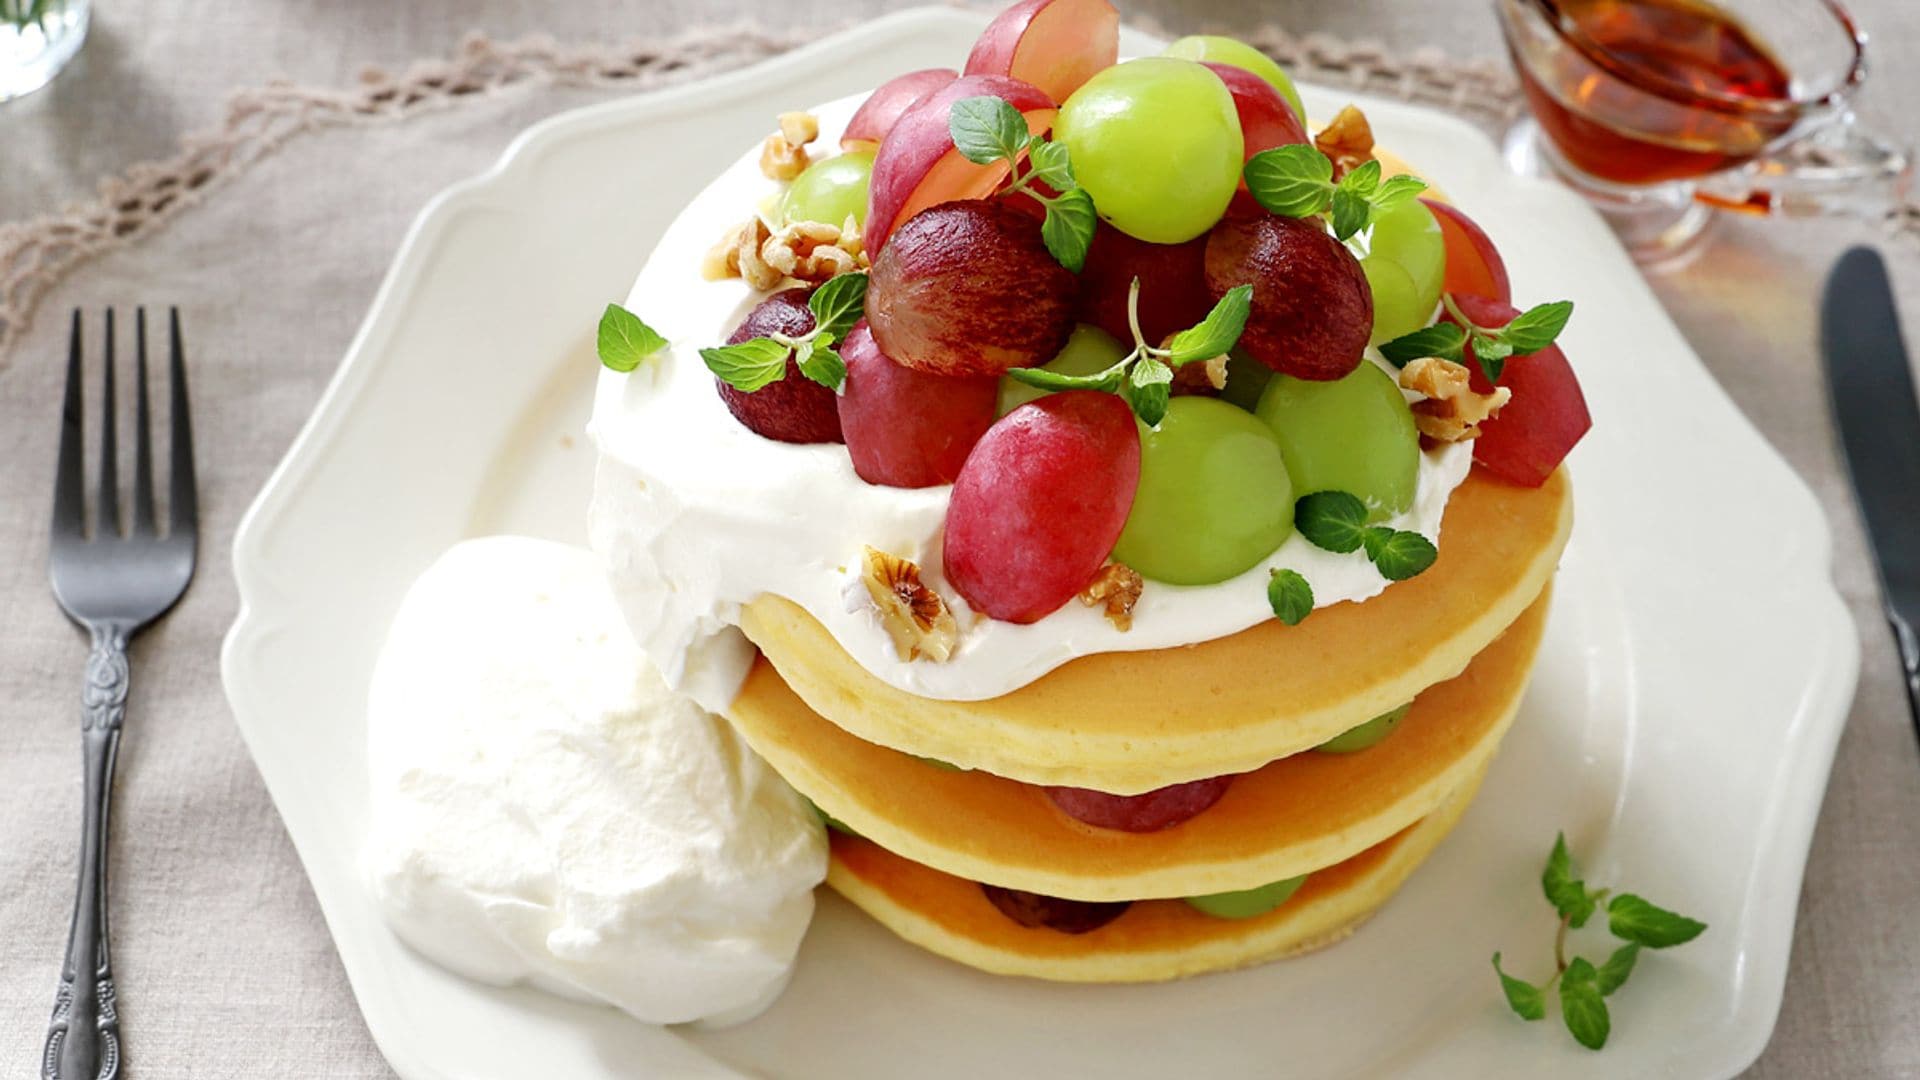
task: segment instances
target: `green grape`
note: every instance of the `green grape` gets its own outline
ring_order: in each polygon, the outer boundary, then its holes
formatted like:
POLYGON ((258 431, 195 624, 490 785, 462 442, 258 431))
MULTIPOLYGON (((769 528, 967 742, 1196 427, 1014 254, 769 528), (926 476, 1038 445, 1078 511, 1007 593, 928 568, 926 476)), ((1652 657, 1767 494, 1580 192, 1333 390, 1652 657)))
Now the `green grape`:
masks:
MULTIPOLYGON (((1092 324, 1078 324, 1072 332, 1067 342, 1054 358, 1041 366, 1045 370, 1067 375, 1092 375, 1105 370, 1122 359, 1128 350, 1114 337, 1092 324)), ((1002 416, 1021 405, 1051 393, 1004 376, 999 382, 998 415, 1002 416)))
POLYGON ((1412 200, 1375 217, 1362 266, 1373 289, 1375 311, 1372 343, 1376 345, 1427 326, 1440 300, 1446 265, 1445 241, 1437 219, 1419 200, 1412 200))
POLYGON ((1174 397, 1158 429, 1141 428, 1141 466, 1136 496, 1112 556, 1148 578, 1173 584, 1198 585, 1224 581, 1253 567, 1278 547, 1292 532, 1294 494, 1278 441, 1260 420, 1222 401, 1202 396, 1174 397))
POLYGON ((1187 897, 1184 901, 1194 908, 1210 916, 1229 919, 1246 919, 1263 915, 1277 908, 1290 899, 1306 881, 1309 875, 1302 875, 1246 890, 1187 897))
POLYGON ((1256 408, 1260 397, 1274 374, 1273 370, 1235 349, 1229 353, 1227 368, 1226 385, 1220 394, 1220 399, 1251 413, 1256 408))
POLYGON ((1207 62, 1220 63, 1242 68, 1259 76, 1275 87, 1295 111, 1304 128, 1307 114, 1291 79, 1279 65, 1263 52, 1234 38, 1216 35, 1193 35, 1177 39, 1163 51, 1163 55, 1207 62))
POLYGON ((873 151, 856 151, 818 160, 808 166, 788 187, 782 205, 782 215, 787 222, 812 221, 840 225, 851 215, 863 225, 868 203, 870 177, 875 155, 873 151))
POLYGON ((1352 373, 1333 381, 1313 381, 1276 373, 1262 395, 1255 414, 1278 436, 1296 496, 1334 489, 1349 492, 1362 500, 1370 509, 1370 520, 1378 521, 1410 509, 1416 492, 1420 452, 1417 431, 1408 404, 1394 380, 1372 362, 1363 362, 1352 373))
POLYGON ((1353 727, 1314 748, 1322 752, 1344 754, 1366 749, 1380 742, 1395 729, 1411 708, 1411 702, 1353 727))
POLYGON ((1100 214, 1114 226, 1141 240, 1165 244, 1181 243, 1202 234, 1221 218, 1239 183, 1244 146, 1235 102, 1222 81, 1197 61, 1147 56, 1101 70, 1066 99, 1054 124, 1054 138, 1068 148, 1077 181, 1092 197, 1100 214))

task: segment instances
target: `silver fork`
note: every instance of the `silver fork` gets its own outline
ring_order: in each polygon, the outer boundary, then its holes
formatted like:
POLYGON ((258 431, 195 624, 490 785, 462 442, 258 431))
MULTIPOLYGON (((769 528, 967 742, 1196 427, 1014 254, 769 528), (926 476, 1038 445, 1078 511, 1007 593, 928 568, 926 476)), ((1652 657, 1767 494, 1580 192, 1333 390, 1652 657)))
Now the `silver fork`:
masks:
POLYGON ((114 317, 110 308, 105 316, 105 369, 100 436, 100 476, 93 531, 86 530, 82 418, 82 318, 74 311, 51 527, 50 564, 53 592, 66 614, 89 633, 91 644, 82 696, 81 725, 84 745, 85 803, 77 892, 68 945, 41 1065, 43 1080, 111 1080, 123 1069, 108 941, 107 828, 113 773, 129 686, 128 639, 174 606, 193 576, 196 555, 197 503, 183 352, 177 308, 170 311, 171 457, 169 496, 170 520, 165 536, 159 532, 155 509, 147 377, 147 334, 144 308, 136 311, 136 440, 130 522, 120 520, 115 438, 114 317))

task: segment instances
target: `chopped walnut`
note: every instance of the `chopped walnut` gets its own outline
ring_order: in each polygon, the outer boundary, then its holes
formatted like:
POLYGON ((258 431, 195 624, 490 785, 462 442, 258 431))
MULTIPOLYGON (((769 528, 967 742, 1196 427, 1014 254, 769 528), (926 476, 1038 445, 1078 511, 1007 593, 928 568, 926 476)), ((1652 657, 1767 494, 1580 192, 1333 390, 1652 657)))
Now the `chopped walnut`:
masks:
POLYGON ((1496 415, 1511 396, 1511 389, 1497 386, 1489 395, 1472 390, 1470 374, 1463 365, 1433 357, 1415 359, 1402 369, 1399 382, 1403 388, 1422 395, 1424 399, 1411 405, 1416 427, 1425 438, 1441 442, 1455 442, 1476 438, 1480 433, 1478 424, 1496 415))
POLYGON ((1373 158, 1374 138, 1369 123, 1363 113, 1354 105, 1346 105, 1314 138, 1314 146, 1334 162, 1336 179, 1373 158))
POLYGON ((762 253, 764 245, 771 239, 771 233, 764 221, 755 216, 730 229, 702 259, 702 275, 710 281, 742 276, 753 288, 764 291, 772 289, 784 279, 784 273, 768 264, 762 253))
POLYGON ((818 122, 812 114, 801 112, 789 112, 778 115, 778 131, 768 137, 763 146, 759 164, 762 174, 773 180, 790 181, 797 177, 811 162, 805 146, 818 137, 818 122))
POLYGON ((754 288, 765 292, 788 280, 820 284, 839 274, 865 269, 869 265, 860 232, 851 216, 841 227, 817 222, 790 222, 775 233, 757 216, 729 231, 703 258, 701 272, 709 281, 742 276, 754 288))
POLYGON ((937 661, 946 661, 959 641, 957 624, 942 596, 922 582, 919 567, 911 561, 869 547, 865 548, 863 582, 884 627, 892 639, 901 660, 909 662, 923 657, 937 661))
POLYGON ((1132 611, 1143 590, 1143 578, 1139 573, 1122 563, 1113 562, 1107 564, 1079 594, 1080 600, 1088 606, 1104 606, 1104 614, 1115 627, 1123 632, 1131 629, 1132 611))

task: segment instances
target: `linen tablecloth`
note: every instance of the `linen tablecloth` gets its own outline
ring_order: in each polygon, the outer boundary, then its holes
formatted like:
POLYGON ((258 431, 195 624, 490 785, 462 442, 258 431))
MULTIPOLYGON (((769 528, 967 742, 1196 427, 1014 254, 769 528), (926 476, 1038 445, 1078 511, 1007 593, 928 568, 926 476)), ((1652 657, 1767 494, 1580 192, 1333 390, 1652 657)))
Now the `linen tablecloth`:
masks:
MULTIPOLYGON (((691 27, 751 19, 765 34, 707 38, 698 64, 727 64, 894 6, 877 0, 518 4, 511 0, 229 4, 200 0, 100 1, 83 57, 48 91, 0 108, 0 222, 49 213, 138 162, 172 158, 186 133, 220 126, 228 92, 284 76, 303 86, 339 88, 333 114, 279 119, 270 150, 162 225, 82 261, 40 300, 38 318, 0 354, 0 1024, 0 1079, 33 1077, 70 907, 80 790, 74 702, 86 649, 47 591, 45 533, 69 308, 179 303, 188 325, 204 516, 201 575, 177 611, 139 641, 114 819, 113 920, 127 1053, 136 1077, 390 1077, 366 1032, 301 869, 230 718, 217 676, 217 646, 236 609, 228 552, 236 522, 308 413, 360 321, 408 223, 431 194, 488 166, 517 132, 537 119, 628 90, 529 77, 410 110, 350 109, 364 64, 403 68, 417 57, 455 57, 462 32, 474 28, 502 41, 540 30, 564 42, 638 42, 637 52, 677 47, 691 27)), ((1732 222, 1701 261, 1653 282, 1682 329, 1738 404, 1819 494, 1835 531, 1834 573, 1864 639, 1865 670, 1814 841, 1781 1025, 1753 1076, 1920 1076, 1920 938, 1911 921, 1920 889, 1920 761, 1854 509, 1836 455, 1815 353, 1817 291, 1824 269, 1848 242, 1875 239, 1871 228, 1827 222, 1732 222)), ((1434 46, 1453 58, 1498 57, 1492 14, 1481 1, 1314 0, 1266 4, 1149 0, 1126 5, 1131 18, 1244 33, 1261 24, 1381 41, 1395 56, 1434 46)), ((1863 105, 1867 119, 1917 142, 1911 102, 1920 97, 1920 17, 1906 0, 1855 0, 1882 59, 1863 105)), ((1907 325, 1920 329, 1920 252, 1894 244, 1907 325)), ((246 109, 273 111, 270 91, 247 96, 246 109)))

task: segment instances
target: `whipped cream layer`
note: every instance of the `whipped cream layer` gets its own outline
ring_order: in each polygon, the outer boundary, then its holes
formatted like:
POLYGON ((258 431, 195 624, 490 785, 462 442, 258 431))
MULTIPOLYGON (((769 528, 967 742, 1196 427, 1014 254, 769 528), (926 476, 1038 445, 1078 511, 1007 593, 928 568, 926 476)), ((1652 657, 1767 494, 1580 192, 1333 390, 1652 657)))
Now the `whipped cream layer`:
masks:
POLYGON ((651 1023, 738 1022, 761 1012, 784 986, 813 911, 812 888, 824 879, 828 845, 815 812, 720 720, 667 689, 632 639, 593 552, 544 541, 496 536, 457 544, 420 577, 401 605, 375 669, 369 703, 371 827, 363 861, 373 893, 392 928, 419 952, 457 973, 495 984, 527 983, 570 998, 603 1001, 651 1023))
MULTIPOLYGON (((696 350, 719 344, 762 295, 739 280, 702 281, 699 260, 718 238, 782 189, 759 172, 757 147, 716 178, 672 223, 639 275, 626 304, 672 343, 630 375, 602 371, 589 430, 600 451, 590 523, 593 546, 607 559, 613 587, 641 644, 668 680, 716 711, 728 705, 752 661, 753 650, 736 628, 740 605, 770 593, 806 608, 857 662, 884 682, 921 697, 978 701, 1006 694, 1085 654, 1189 645, 1226 636, 1273 617, 1265 591, 1272 568, 1294 568, 1310 581, 1318 606, 1369 599, 1389 585, 1363 555, 1327 553, 1295 534, 1259 565, 1226 582, 1182 587, 1147 581, 1127 632, 1114 627, 1099 610, 1074 601, 1031 625, 975 617, 942 575, 941 541, 950 488, 900 489, 868 484, 856 475, 844 446, 783 444, 752 433, 729 414, 696 350), (955 610, 962 633, 959 647, 947 662, 902 661, 860 586, 862 551, 867 545, 913 560, 955 610)), ((1436 540, 1448 497, 1471 467, 1469 443, 1422 454, 1414 507, 1386 523, 1436 540)), ((816 109, 822 132, 814 147, 831 148, 862 95, 816 109)))

